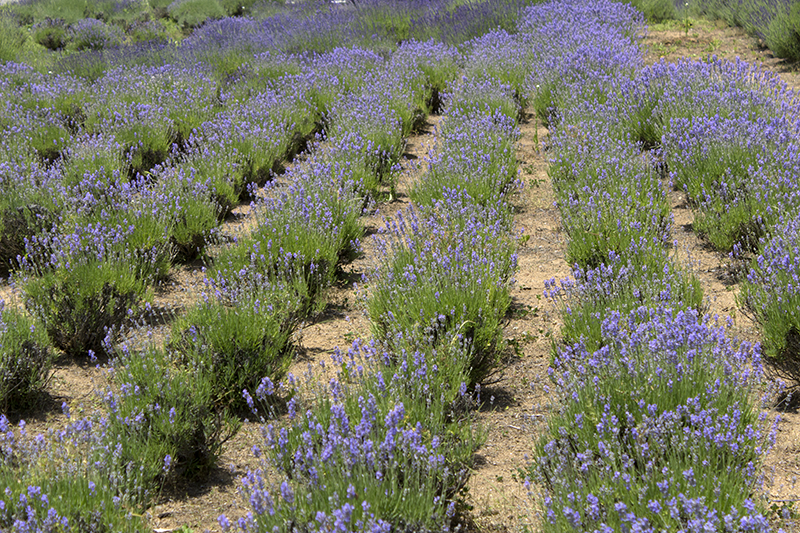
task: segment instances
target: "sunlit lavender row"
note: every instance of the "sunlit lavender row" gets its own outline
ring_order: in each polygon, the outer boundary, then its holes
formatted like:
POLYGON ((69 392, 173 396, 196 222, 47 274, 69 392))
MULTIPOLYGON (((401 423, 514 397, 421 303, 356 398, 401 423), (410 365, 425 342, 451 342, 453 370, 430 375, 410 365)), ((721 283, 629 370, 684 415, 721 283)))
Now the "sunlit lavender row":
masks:
MULTIPOLYGON (((679 181, 680 163, 694 153, 671 140, 679 135, 696 144, 698 156, 717 163, 712 144, 699 139, 686 125, 727 112, 724 119, 750 121, 754 133, 766 114, 778 124, 791 125, 781 114, 790 103, 781 99, 785 90, 768 76, 744 64, 696 64, 688 62, 643 68, 637 36, 645 29, 635 13, 620 5, 565 2, 528 8, 523 27, 559 28, 559 20, 584 20, 602 35, 599 39, 577 32, 561 35, 565 42, 544 59, 551 70, 535 69, 528 86, 529 99, 550 123, 551 173, 568 241, 567 256, 574 264, 573 279, 549 281, 544 294, 556 304, 565 323, 551 369, 555 395, 561 400, 528 468, 532 491, 541 498, 544 524, 548 531, 770 531, 767 510, 759 498, 760 466, 776 431, 760 411, 757 395, 764 380, 758 348, 733 339, 712 317, 705 316, 701 285, 670 254, 669 188, 674 186, 697 198, 679 181)), ((697 164, 688 165, 684 175, 694 180, 718 180, 731 170, 705 173, 697 164)), ((708 189, 696 204, 698 221, 706 214, 706 202, 727 200, 708 189)), ((794 133, 788 127, 774 136, 788 140, 794 133)), ((723 138, 732 143, 747 142, 729 133, 723 138)))

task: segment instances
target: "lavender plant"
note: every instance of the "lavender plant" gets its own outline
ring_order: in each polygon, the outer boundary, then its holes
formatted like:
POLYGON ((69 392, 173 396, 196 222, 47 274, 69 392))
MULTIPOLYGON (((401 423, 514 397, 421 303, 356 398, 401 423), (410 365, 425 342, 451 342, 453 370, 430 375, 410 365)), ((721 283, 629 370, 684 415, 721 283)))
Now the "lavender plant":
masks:
POLYGON ((739 303, 754 316, 764 335, 763 345, 766 354, 775 365, 775 369, 792 383, 797 379, 796 367, 800 350, 800 315, 798 311, 798 271, 800 267, 800 251, 798 247, 798 231, 800 231, 800 219, 795 215, 787 217, 764 242, 761 252, 752 260, 747 279, 743 281, 738 299, 739 303))
MULTIPOLYGON (((118 447, 112 460, 121 466, 134 469, 132 473, 144 493, 154 494, 169 475, 174 473, 189 478, 205 475, 215 466, 225 442, 237 432, 242 422, 219 404, 219 392, 212 378, 212 372, 199 361, 187 361, 182 353, 150 347, 140 352, 130 352, 123 346, 112 361, 114 390, 102 391, 102 399, 108 411, 104 438, 118 447)), ((143 499, 140 504, 147 504, 149 499, 143 499)))
POLYGON ((141 512, 146 496, 139 481, 139 474, 134 464, 121 465, 116 461, 122 442, 109 441, 104 430, 105 421, 100 417, 71 419, 64 428, 33 436, 28 434, 23 420, 15 431, 4 414, 0 416, 0 483, 5 487, 0 506, 0 527, 7 531, 22 531, 45 532, 62 530, 135 532, 144 530, 146 526, 141 512))
POLYGON ((573 267, 572 274, 574 279, 564 279, 557 283, 555 278, 545 282, 545 296, 555 303, 564 322, 561 331, 564 343, 570 346, 579 343, 591 354, 603 347, 604 337, 601 328, 602 321, 612 313, 617 312, 626 316, 641 307, 671 306, 675 312, 694 310, 702 313, 704 307, 702 286, 694 275, 685 273, 666 253, 663 247, 641 239, 619 254, 610 251, 606 261, 593 268, 573 267))
POLYGON ((392 55, 391 62, 410 62, 423 72, 426 78, 426 84, 430 91, 430 99, 423 108, 429 112, 439 112, 441 104, 441 96, 456 79, 463 59, 458 49, 433 40, 422 42, 410 40, 400 44, 398 48, 392 55))
POLYGON ((220 214, 221 206, 214 201, 215 193, 208 184, 196 180, 181 167, 158 177, 159 178, 155 186, 144 193, 147 198, 167 212, 168 239, 175 254, 175 261, 191 261, 202 255, 208 245, 215 241, 221 218, 220 214))
POLYGON ((417 205, 429 206, 449 196, 457 196, 462 193, 469 195, 473 204, 484 206, 496 206, 502 203, 513 189, 517 176, 516 143, 520 135, 515 120, 498 110, 492 111, 488 106, 467 112, 457 109, 447 112, 447 120, 437 133, 440 149, 428 157, 428 172, 425 177, 414 185, 409 195, 417 205))
POLYGON ((208 20, 219 19, 226 16, 224 9, 218 0, 174 0, 167 8, 167 12, 171 18, 177 22, 185 31, 199 26, 208 20))
MULTIPOLYGON (((190 368, 209 387, 210 401, 216 410, 243 412, 246 404, 242 395, 242 390, 255 390, 262 378, 267 377, 278 383, 283 379, 294 354, 293 339, 308 303, 290 284, 262 284, 258 288, 240 296, 232 302, 223 295, 207 297, 206 301, 191 309, 174 324, 171 346, 179 355, 181 363, 190 368)), ((225 285, 223 280, 217 279, 216 285, 225 285)))
POLYGON ((358 247, 358 241, 364 231, 359 219, 363 202, 357 195, 357 188, 350 178, 347 167, 315 161, 309 168, 292 174, 296 182, 285 193, 264 199, 255 205, 258 224, 252 235, 220 253, 209 275, 214 281, 219 277, 233 293, 249 292, 252 282, 257 286, 264 280, 290 280, 297 291, 307 299, 305 312, 321 309, 324 304, 321 293, 334 282, 338 264, 353 255, 358 247))
POLYGON ((71 233, 49 234, 34 238, 29 242, 26 255, 21 260, 19 276, 27 309, 40 320, 54 345, 71 357, 86 357, 90 351, 99 355, 107 353, 129 316, 148 296, 149 288, 163 268, 164 248, 157 244, 140 248, 141 239, 148 237, 147 226, 120 225, 78 222, 71 233))
MULTIPOLYGON (((260 187, 272 179, 274 173, 282 170, 282 161, 294 150, 295 132, 300 136, 308 135, 314 127, 298 101, 285 99, 284 95, 273 90, 251 96, 244 102, 228 101, 227 110, 201 126, 201 147, 212 149, 213 144, 217 143, 221 145, 217 150, 230 153, 239 168, 239 175, 234 183, 241 196, 246 197, 248 184, 253 183, 260 187)), ((295 90, 295 97, 302 98, 295 90)))
POLYGON ((27 36, 24 30, 19 25, 15 19, 4 11, 0 13, 0 45, 0 61, 6 62, 15 60, 20 49, 27 40, 27 36))
POLYGON ((78 194, 90 191, 81 189, 88 182, 108 187, 112 187, 117 182, 127 180, 130 174, 128 164, 124 155, 124 147, 112 136, 99 134, 95 135, 83 135, 72 138, 63 155, 64 159, 62 167, 63 176, 61 181, 64 186, 78 194))
POLYGON ((444 209, 437 213, 419 214, 412 209, 395 220, 387 220, 384 236, 378 241, 381 253, 381 265, 374 278, 367 306, 374 335, 391 346, 412 350, 426 346, 446 352, 447 346, 456 346, 468 356, 459 362, 469 373, 468 386, 478 384, 496 368, 503 345, 501 322, 510 304, 509 284, 516 265, 515 245, 501 214, 495 213, 496 209, 475 206, 460 213, 449 213, 444 209))
POLYGON ((107 24, 95 18, 84 18, 72 24, 67 32, 69 48, 77 51, 86 50, 101 50, 116 47, 121 45, 125 37, 124 32, 119 27, 107 24))
POLYGON ((131 178, 135 178, 139 174, 145 174, 157 165, 164 162, 170 153, 175 139, 173 125, 166 110, 161 106, 137 102, 129 102, 122 100, 111 106, 93 107, 87 111, 86 131, 93 134, 100 133, 113 135, 115 140, 122 146, 126 164, 131 178))
MULTIPOLYGON (((465 377, 462 370, 440 362, 434 350, 411 353, 383 354, 374 347, 356 342, 346 356, 338 352, 332 357, 338 375, 329 384, 311 383, 316 399, 304 404, 298 395, 289 401, 289 428, 268 424, 264 429, 264 445, 254 451, 262 458, 263 468, 249 473, 243 478, 241 493, 252 510, 235 525, 238 531, 289 531, 294 530, 384 531, 397 528, 418 531, 448 530, 456 516, 458 493, 465 481, 472 454, 482 440, 480 432, 474 431, 464 410, 472 401, 463 384, 453 386, 453 382, 465 377), (279 475, 277 479, 269 477, 266 472, 276 469, 279 475)), ((271 382, 265 380, 257 390, 257 398, 262 399, 274 390, 271 382)), ((218 521, 226 532, 233 526, 223 514, 218 521)))
POLYGON ((779 57, 796 60, 800 58, 800 7, 796 4, 789 4, 775 12, 766 29, 766 45, 779 57))
POLYGON ((796 143, 790 139, 791 123, 785 117, 754 122, 744 119, 727 120, 716 117, 706 119, 699 117, 693 120, 677 119, 670 122, 670 130, 663 138, 666 157, 675 186, 686 191, 689 200, 696 211, 695 229, 702 234, 718 249, 725 251, 736 249, 753 252, 759 248, 759 241, 776 222, 782 212, 795 210, 798 204, 797 189, 790 176, 800 162, 800 152, 796 143))
POLYGON ((500 81, 504 84, 510 86, 515 97, 519 101, 521 109, 525 107, 525 86, 528 76, 532 69, 533 58, 535 48, 523 42, 531 37, 527 35, 515 35, 503 30, 495 30, 487 33, 471 41, 466 45, 470 50, 466 60, 465 76, 469 78, 488 77, 500 81))
POLYGON ((7 413, 20 413, 33 405, 50 379, 51 372, 52 354, 47 336, 42 329, 36 327, 36 323, 29 317, 15 309, 5 307, 5 303, 0 299, 0 411, 7 413))
POLYGON ((762 377, 758 353, 745 343, 738 345, 726 337, 724 329, 698 319, 696 313, 644 307, 623 315, 614 311, 603 319, 602 332, 608 345, 592 353, 579 343, 559 351, 553 376, 564 408, 550 420, 548 432, 536 446, 536 458, 527 471, 547 489, 542 508, 548 527, 555 531, 639 529, 645 531, 699 527, 727 528, 733 531, 769 531, 767 520, 753 497, 761 457, 770 444, 767 429, 752 396, 762 377))
POLYGON ((588 4, 579 0, 559 3, 548 2, 525 9, 519 24, 520 32, 531 36, 523 42, 531 47, 534 57, 530 74, 526 83, 528 98, 540 118, 546 122, 557 121, 559 109, 571 107, 571 102, 586 100, 604 103, 609 93, 609 87, 621 75, 632 75, 643 64, 637 45, 644 28, 644 17, 630 6, 608 2, 588 4))
POLYGON ((67 31, 67 26, 63 20, 59 19, 46 18, 45 20, 32 26, 32 36, 35 42, 51 50, 59 50, 64 48, 68 42, 67 31))
POLYGON ((596 140, 585 143, 592 147, 599 139, 593 135, 604 130, 603 126, 591 121, 566 125, 552 135, 554 159, 550 167, 565 230, 570 237, 567 252, 568 261, 584 267, 594 267, 603 262, 610 252, 621 253, 632 245, 643 239, 664 245, 668 243, 671 220, 667 198, 659 176, 647 159, 638 156, 638 146, 625 141, 609 140, 605 147, 595 150, 584 150, 584 141, 591 138, 596 140))
POLYGON ((18 266, 19 258, 26 254, 26 239, 30 239, 52 228, 57 222, 58 215, 61 211, 60 196, 54 191, 57 178, 53 173, 32 162, 29 166, 7 164, 3 166, 0 182, 0 253, 0 273, 7 274, 18 266), (35 186, 37 182, 46 186, 35 186))
POLYGON ((376 93, 361 96, 346 97, 331 110, 330 124, 327 128, 327 137, 334 146, 334 157, 339 160, 356 163, 362 178, 361 183, 365 193, 375 197, 386 187, 391 199, 395 193, 396 164, 399 160, 405 147, 402 118, 376 93))

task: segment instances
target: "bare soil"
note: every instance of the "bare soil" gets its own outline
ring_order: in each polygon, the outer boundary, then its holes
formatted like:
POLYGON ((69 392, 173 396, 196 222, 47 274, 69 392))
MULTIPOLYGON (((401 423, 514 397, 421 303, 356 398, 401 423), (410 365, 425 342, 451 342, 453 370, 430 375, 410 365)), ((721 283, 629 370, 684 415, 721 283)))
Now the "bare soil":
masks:
MULTIPOLYGON (((536 495, 531 496, 517 475, 543 426, 551 402, 546 390, 552 340, 558 337, 559 325, 555 311, 542 297, 545 279, 569 277, 570 270, 564 258, 565 241, 547 168, 547 156, 542 147, 548 132, 534 116, 524 117, 518 155, 524 187, 514 196, 515 221, 524 241, 518 253, 519 269, 513 289, 513 303, 504 332, 508 347, 502 367, 482 389, 483 406, 477 417, 486 434, 486 442, 476 455, 467 495, 469 530, 492 532, 520 531, 540 528, 536 495)), ((440 117, 430 117, 422 132, 409 139, 396 201, 378 206, 375 212, 364 218, 367 232, 361 256, 344 267, 340 283, 330 291, 327 309, 305 325, 296 339, 298 358, 291 370, 296 376, 319 368, 319 362, 329 357, 334 347, 346 350, 354 339, 371 335, 363 308, 364 275, 377 265, 370 236, 383 224, 383 218, 407 207, 409 188, 424 169, 424 157, 434 146, 434 129, 440 117)), ((250 450, 260 442, 259 425, 247 421, 240 432, 226 444, 219 466, 207 479, 164 487, 158 503, 148 512, 153 530, 166 533, 186 526, 194 531, 220 531, 216 518, 224 512, 233 521, 248 510, 236 495, 238 478, 249 469, 260 467, 250 450)), ((652 27, 646 40, 648 62, 673 61, 686 57, 699 60, 709 55, 760 63, 779 74, 795 90, 800 86, 799 66, 775 58, 741 30, 728 28, 720 23, 695 20, 687 32, 680 22, 652 27)), ((711 250, 692 230, 693 215, 681 193, 669 192, 675 222, 672 235, 677 242, 675 254, 702 282, 711 314, 732 318, 736 333, 743 339, 758 340, 755 325, 737 309, 736 297, 738 286, 727 258, 711 250)), ((57 363, 42 407, 27 418, 29 433, 66 423, 60 407, 65 402, 73 412, 98 408, 91 390, 105 387, 103 370, 94 363, 86 361, 57 363)), ((782 413, 776 444, 765 465, 764 498, 780 507, 800 502, 800 414, 782 413)), ((176 268, 169 282, 157 291, 153 305, 159 318, 147 325, 154 335, 164 335, 171 319, 196 301, 202 290, 202 263, 176 268)), ((241 234, 251 222, 246 205, 222 229, 223 234, 241 234)), ((1 283, 0 296, 10 305, 21 305, 21 299, 9 283, 1 283)), ((800 530, 791 519, 779 524, 790 532, 800 530)), ((142 330, 129 333, 130 342, 143 341, 142 330)))

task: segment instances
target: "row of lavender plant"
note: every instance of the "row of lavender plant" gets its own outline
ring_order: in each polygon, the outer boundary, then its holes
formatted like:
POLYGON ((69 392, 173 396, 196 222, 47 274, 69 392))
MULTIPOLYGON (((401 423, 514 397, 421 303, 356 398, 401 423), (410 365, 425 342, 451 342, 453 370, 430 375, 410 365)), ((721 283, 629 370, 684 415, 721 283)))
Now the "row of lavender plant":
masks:
MULTIPOLYGON (((310 400, 302 401, 299 394, 290 401, 288 427, 273 422, 264 427, 263 470, 247 473, 241 491, 251 511, 234 525, 240 531, 386 531, 406 529, 417 531, 447 530, 457 523, 461 490, 467 481, 472 454, 483 438, 470 413, 474 403, 472 390, 497 367, 502 346, 501 321, 510 303, 509 286, 515 266, 515 240, 511 234, 511 217, 506 198, 517 175, 514 145, 519 135, 516 126, 519 110, 508 87, 488 77, 464 79, 444 99, 443 125, 437 132, 437 147, 428 157, 428 170, 410 193, 416 205, 388 220, 384 232, 377 238, 379 263, 371 276, 367 307, 375 338, 369 346, 357 340, 347 354, 334 353, 335 376, 327 383, 309 376, 310 400)), ((268 402, 272 387, 267 383, 252 402, 268 402)), ((225 529, 234 527, 224 515, 219 520, 225 529)))
POLYGON ((696 280, 669 257, 668 239, 671 222, 658 153, 648 153, 647 134, 659 125, 657 113, 632 113, 648 101, 636 95, 650 88, 643 83, 638 38, 645 28, 641 16, 627 6, 606 2, 569 1, 528 8, 520 25, 531 37, 560 35, 557 47, 546 48, 529 80, 530 99, 551 125, 551 173, 568 239, 567 256, 574 265, 573 279, 548 282, 545 295, 557 304, 564 322, 563 340, 557 347, 550 373, 559 403, 535 449, 534 461, 524 470, 538 486, 547 531, 765 531, 770 529, 757 494, 760 465, 769 442, 769 433, 755 397, 762 380, 758 349, 732 338, 711 318, 702 316, 702 292, 696 280), (573 32, 559 32, 568 23, 573 32))
MULTIPOLYGON (((190 217, 208 211, 213 219, 244 194, 226 179, 225 169, 254 181, 287 150, 287 134, 303 135, 287 125, 293 114, 273 111, 286 106, 273 90, 220 97, 228 103, 225 110, 201 116, 206 121, 188 131, 185 142, 166 156, 168 160, 133 180, 121 178, 118 169, 109 176, 101 165, 96 180, 86 177, 75 186, 85 193, 74 213, 61 213, 52 230, 28 239, 26 255, 19 258, 28 308, 41 317, 51 338, 72 355, 97 347, 112 358, 112 386, 102 394, 107 414, 87 421, 97 429, 83 432, 86 459, 65 482, 47 477, 37 464, 50 454, 58 454, 65 443, 44 439, 41 450, 25 450, 10 431, 3 477, 18 479, 5 496, 13 502, 4 508, 3 525, 21 527, 20 518, 46 528, 43 513, 27 512, 26 482, 57 504, 43 503, 49 515, 116 531, 127 514, 126 528, 140 529, 139 511, 173 472, 187 477, 203 473, 214 465, 226 440, 235 433, 242 421, 235 415, 248 405, 240 391, 255 390, 264 376, 277 382, 283 378, 292 355, 292 335, 302 319, 323 303, 322 292, 334 281, 337 265, 355 252, 363 229, 358 219, 370 194, 375 195, 376 186, 365 183, 372 176, 390 176, 403 144, 403 138, 428 109, 431 87, 422 68, 444 80, 453 72, 455 52, 410 42, 389 62, 362 49, 340 50, 315 60, 320 66, 313 74, 325 82, 338 75, 345 83, 335 89, 313 77, 303 89, 315 94, 292 105, 294 110, 310 101, 334 108, 321 112, 331 146, 312 149, 309 162, 286 175, 286 190, 272 190, 253 204, 258 224, 252 235, 218 254, 208 274, 206 300, 175 321, 167 346, 132 350, 114 347, 118 325, 137 311, 144 294, 169 265, 169 240, 163 238, 164 219, 173 213, 190 231, 203 223, 190 217), (74 485, 89 482, 91 497, 82 503, 68 496, 74 485), (105 463, 88 461, 110 445, 114 450, 105 463), (188 203, 199 199, 213 203, 195 212, 188 203), (383 82, 363 88, 367 71, 383 82), (94 497, 114 495, 115 505, 105 505, 94 497), (358 70, 345 67, 363 58, 368 66, 358 70), (222 188, 209 181, 222 178, 222 188), (74 233, 63 233, 65 227, 75 227, 74 233), (378 121, 358 121, 369 115, 378 121), (410 83, 418 90, 405 91, 410 83)), ((114 121, 124 121, 124 115, 103 110, 114 121)), ((69 188, 57 174, 52 180, 64 190, 69 188)), ((31 355, 40 353, 34 344, 25 347, 31 355)), ((290 88, 294 79, 278 80, 290 88)), ((160 121, 164 113, 150 113, 160 121)), ((147 107, 134 102, 137 111, 147 107)))
POLYGON ((717 250, 730 253, 734 264, 748 264, 738 303, 761 324, 765 351, 772 363, 790 383, 798 380, 796 331, 800 330, 794 296, 797 274, 794 227, 800 208, 796 175, 800 170, 800 125, 798 121, 800 100, 775 74, 741 61, 728 62, 712 59, 706 62, 660 63, 641 69, 608 98, 606 105, 614 107, 614 129, 651 149, 650 156, 675 189, 682 191, 695 215, 692 228, 717 250))

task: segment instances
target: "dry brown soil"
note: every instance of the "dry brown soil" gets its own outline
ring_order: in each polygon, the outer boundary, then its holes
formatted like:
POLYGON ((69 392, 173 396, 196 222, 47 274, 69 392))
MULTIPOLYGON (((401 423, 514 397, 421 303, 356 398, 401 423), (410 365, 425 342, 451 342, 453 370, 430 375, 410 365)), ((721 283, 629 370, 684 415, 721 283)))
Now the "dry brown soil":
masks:
MULTIPOLYGON (((483 406, 477 418, 487 434, 486 444, 477 452, 466 502, 473 507, 468 514, 470 531, 518 531, 538 528, 537 501, 516 478, 548 413, 550 399, 545 391, 552 338, 558 337, 559 324, 553 308, 541 297, 546 279, 568 277, 570 270, 564 258, 565 245, 543 148, 548 132, 534 116, 524 117, 518 155, 524 187, 513 197, 517 228, 525 235, 519 253, 519 271, 512 291, 513 303, 504 332, 509 347, 502 367, 482 389, 483 406)), ((164 487, 159 503, 149 511, 151 528, 160 532, 176 531, 183 526, 195 531, 219 531, 216 517, 224 513, 234 520, 248 510, 236 496, 238 477, 258 465, 250 450, 260 441, 258 424, 246 422, 241 430, 226 446, 218 468, 204 481, 164 487)), ((291 371, 297 375, 316 370, 336 346, 346 350, 355 338, 369 337, 369 325, 363 310, 362 276, 376 265, 370 237, 364 238, 363 255, 346 266, 342 282, 331 290, 327 310, 304 326, 297 338, 298 358, 291 371)), ((683 57, 698 59, 714 54, 721 58, 757 62, 778 73, 792 87, 800 85, 798 66, 776 59, 740 30, 708 21, 695 21, 687 33, 680 23, 652 27, 645 41, 648 61, 675 61, 683 57)), ((712 251, 691 229, 692 215, 681 193, 669 192, 675 221, 676 256, 700 278, 708 299, 710 313, 732 317, 737 334, 746 339, 757 339, 756 326, 738 310, 735 298, 738 289, 727 258, 712 251)), ((74 412, 98 407, 91 390, 104 385, 103 370, 92 363, 58 362, 43 407, 27 416, 29 433, 65 423, 59 407, 64 401, 74 412)), ((800 414, 784 412, 776 444, 765 465, 764 498, 782 505, 800 500, 800 487, 796 483, 800 470, 800 414)), ((424 169, 424 155, 434 147, 434 129, 440 117, 432 116, 421 133, 409 139, 396 201, 378 206, 378 210, 364 219, 368 235, 375 232, 384 219, 407 206, 409 187, 424 169)), ((196 301, 202 289, 201 264, 177 267, 168 283, 157 291, 153 306, 159 311, 153 335, 164 335, 171 318, 196 301)), ((222 234, 241 234, 249 226, 248 209, 244 206, 237 210, 239 217, 226 223, 222 234)), ((8 283, 0 285, 0 296, 10 305, 20 305, 20 298, 8 283)), ((129 342, 142 341, 143 331, 131 331, 129 342)), ((789 531, 797 530, 792 520, 780 524, 789 531)))

